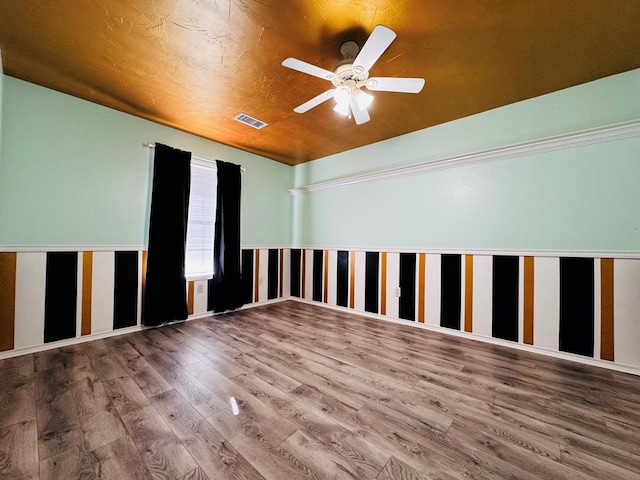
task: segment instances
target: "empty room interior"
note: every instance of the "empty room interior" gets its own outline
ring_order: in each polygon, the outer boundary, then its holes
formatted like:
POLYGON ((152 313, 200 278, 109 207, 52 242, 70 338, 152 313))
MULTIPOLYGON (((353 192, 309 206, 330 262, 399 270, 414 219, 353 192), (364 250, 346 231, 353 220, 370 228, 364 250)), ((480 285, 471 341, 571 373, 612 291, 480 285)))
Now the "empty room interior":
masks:
POLYGON ((402 0, 223 0, 110 0, 70 2, 2 0, 0 12, 0 479, 380 479, 582 479, 640 479, 640 3, 636 0, 402 0))

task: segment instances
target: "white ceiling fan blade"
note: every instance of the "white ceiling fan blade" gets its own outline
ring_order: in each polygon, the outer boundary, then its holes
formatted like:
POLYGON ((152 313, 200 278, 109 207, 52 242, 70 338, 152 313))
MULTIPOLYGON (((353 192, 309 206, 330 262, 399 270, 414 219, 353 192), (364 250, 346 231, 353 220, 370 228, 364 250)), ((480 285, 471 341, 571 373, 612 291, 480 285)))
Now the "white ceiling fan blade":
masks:
POLYGON ((282 63, 282 65, 297 71, 321 78, 327 80, 331 80, 335 75, 334 73, 328 70, 321 68, 300 60, 291 57, 286 59, 282 63))
POLYGON ((335 93, 335 89, 332 89, 320 94, 295 108, 293 109, 297 113, 304 113, 318 105, 328 100, 333 97, 335 93))
POLYGON ((385 77, 371 77, 366 84, 367 89, 375 91, 400 92, 401 93, 419 93, 422 89, 425 83, 425 80, 421 78, 407 78, 385 77))
POLYGON ((360 109, 356 101, 352 99, 350 103, 351 110, 356 124, 360 125, 369 121, 370 117, 366 109, 360 110, 360 109))
POLYGON ((394 40, 397 35, 390 29, 382 25, 377 25, 369 37, 356 57, 353 64, 353 71, 357 74, 361 74, 368 71, 394 40))

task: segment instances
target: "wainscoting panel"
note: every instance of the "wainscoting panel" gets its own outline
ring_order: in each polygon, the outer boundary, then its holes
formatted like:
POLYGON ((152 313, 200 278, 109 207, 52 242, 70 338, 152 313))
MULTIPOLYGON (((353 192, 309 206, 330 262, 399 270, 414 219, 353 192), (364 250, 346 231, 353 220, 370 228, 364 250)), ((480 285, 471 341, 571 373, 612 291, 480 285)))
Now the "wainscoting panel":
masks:
POLYGON ((359 311, 365 311, 366 276, 366 252, 362 251, 356 251, 354 258, 354 262, 351 266, 353 272, 351 288, 354 305, 354 308, 359 311))
POLYGON ((472 333, 486 337, 491 337, 492 333, 493 309, 493 285, 492 281, 493 271, 493 257, 489 256, 473 256, 473 279, 472 286, 473 290, 472 315, 472 333))
POLYGON ((281 248, 281 253, 283 261, 282 266, 282 273, 281 277, 282 287, 282 291, 281 298, 288 298, 292 295, 290 290, 291 282, 290 274, 291 270, 291 250, 287 248, 281 248))
POLYGON ((92 280, 91 309, 91 333, 101 333, 109 331, 113 328, 114 308, 115 259, 114 252, 92 252, 92 280))
POLYGON ((462 301, 462 267, 461 256, 456 254, 446 254, 441 256, 441 297, 440 326, 457 330, 460 330, 461 323, 462 301))
POLYGON ((425 254, 425 324, 433 327, 440 326, 441 296, 441 254, 425 254))
POLYGON ((386 316, 395 319, 399 319, 399 301, 400 299, 396 292, 402 293, 400 289, 400 254, 396 252, 390 252, 386 254, 386 281, 384 287, 386 291, 386 316))
MULTIPOLYGON (((496 341, 527 345, 541 352, 567 353, 577 360, 586 358, 640 370, 640 259, 537 256, 476 255, 341 249, 294 249, 269 247, 262 249, 247 248, 242 251, 243 293, 247 306, 266 301, 277 291, 277 299, 300 295, 313 302, 315 281, 316 303, 340 307, 388 318, 419 323, 446 331, 454 330, 478 337, 494 337, 496 341)), ((42 252, 32 251, 0 252, 0 353, 5 356, 70 341, 114 333, 118 327, 139 326, 144 282, 144 251, 96 251, 42 252)), ((207 279, 188 282, 190 312, 196 316, 207 315, 207 279)), ((415 335, 429 335, 417 330, 415 335)))
POLYGON ((560 301, 560 287, 559 258, 534 258, 534 326, 533 345, 555 351, 559 351, 559 323, 560 301))
POLYGON ((133 326, 138 324, 138 287, 140 282, 139 265, 139 253, 134 251, 129 251, 123 252, 115 252, 114 312, 113 321, 113 329, 123 328, 133 326))
POLYGON ((336 254, 337 259, 336 262, 337 273, 336 278, 336 305, 344 307, 348 307, 349 303, 349 251, 337 251, 336 254))
POLYGON ((37 346, 44 344, 45 291, 46 277, 46 264, 47 256, 46 252, 17 252, 16 280, 14 349, 19 349, 37 346))
POLYGON ((258 286, 256 287, 258 294, 255 302, 263 302, 268 300, 268 283, 269 261, 269 249, 260 249, 256 251, 256 258, 259 254, 259 266, 256 273, 258 276, 255 283, 258 286))
POLYGON ((613 265, 613 307, 614 317, 613 328, 614 332, 613 339, 613 347, 607 347, 614 352, 612 360, 620 364, 640 366, 640 260, 631 260, 615 259, 613 265))
MULTIPOLYGON (((637 318, 640 307, 640 260, 510 255, 448 254, 421 252, 307 249, 303 251, 306 257, 306 300, 396 319, 422 323, 431 327, 451 329, 472 335, 531 346, 545 352, 569 353, 578 360, 583 357, 617 363, 624 366, 640 368, 640 323, 637 318), (313 282, 322 284, 327 293, 314 295, 313 282)), ((292 292, 295 287, 296 267, 292 261, 290 273, 292 292)))
POLYGON ((244 303, 251 303, 254 299, 254 283, 253 279, 254 265, 254 251, 250 249, 243 249, 241 253, 241 264, 242 286, 242 295, 241 297, 244 303))
MULTIPOLYGON (((122 328, 140 327, 141 323, 144 279, 144 251, 111 251, 104 249, 97 251, 72 250, 66 251, 59 248, 52 252, 22 251, 0 252, 0 356, 12 356, 26 350, 37 350, 62 342, 74 342, 111 334, 122 328)), ((293 265, 289 248, 250 249, 242 249, 242 295, 246 305, 290 297, 293 265)), ((198 316, 207 315, 208 294, 207 278, 187 281, 189 315, 198 316)))
POLYGON ((313 283, 314 263, 314 259, 313 250, 307 249, 302 251, 302 295, 304 299, 313 300, 313 283))
POLYGON ((511 256, 493 256, 492 306, 492 337, 514 341, 518 341, 519 325, 518 317, 519 307, 519 257, 511 256))

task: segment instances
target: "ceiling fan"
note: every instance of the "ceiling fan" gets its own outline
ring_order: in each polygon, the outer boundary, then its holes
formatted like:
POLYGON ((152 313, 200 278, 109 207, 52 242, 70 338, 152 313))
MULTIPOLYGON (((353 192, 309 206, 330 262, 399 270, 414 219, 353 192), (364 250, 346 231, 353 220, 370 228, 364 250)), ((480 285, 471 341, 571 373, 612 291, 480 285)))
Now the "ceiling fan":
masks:
POLYGON ((288 58, 281 62, 283 66, 330 81, 335 88, 330 89, 293 109, 298 113, 303 113, 332 98, 336 101, 335 111, 348 117, 352 114, 355 121, 358 125, 368 122, 370 118, 367 108, 374 98, 361 89, 366 86, 367 90, 408 93, 420 93, 426 81, 422 78, 369 77, 369 70, 397 36, 394 31, 383 25, 377 25, 361 49, 354 41, 345 42, 340 49, 344 59, 331 71, 327 70, 294 58, 288 58))

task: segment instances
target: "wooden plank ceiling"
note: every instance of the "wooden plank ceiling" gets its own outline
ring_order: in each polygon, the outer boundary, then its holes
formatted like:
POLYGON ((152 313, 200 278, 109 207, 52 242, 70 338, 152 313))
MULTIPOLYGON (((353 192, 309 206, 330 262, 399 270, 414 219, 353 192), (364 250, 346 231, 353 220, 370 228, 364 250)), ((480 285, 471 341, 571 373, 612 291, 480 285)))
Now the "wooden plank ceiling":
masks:
POLYGON ((0 46, 4 73, 21 79, 289 164, 298 164, 572 86, 640 67, 640 2, 636 0, 290 0, 46 0, 3 0, 0 6, 0 46), (334 112, 331 100, 303 114, 293 113, 293 108, 331 87, 330 82, 285 68, 280 64, 286 57, 294 57, 330 70, 341 59, 340 45, 351 39, 362 45, 376 24, 386 25, 397 33, 397 38, 370 71, 372 76, 424 77, 427 83, 420 94, 376 92, 370 111, 371 121, 359 126, 334 112), (270 124, 258 131, 232 119, 241 111, 270 124))

